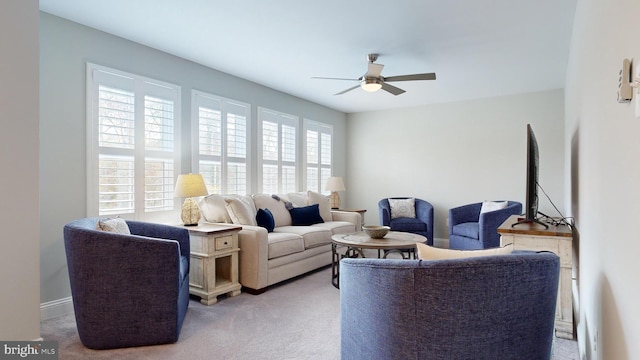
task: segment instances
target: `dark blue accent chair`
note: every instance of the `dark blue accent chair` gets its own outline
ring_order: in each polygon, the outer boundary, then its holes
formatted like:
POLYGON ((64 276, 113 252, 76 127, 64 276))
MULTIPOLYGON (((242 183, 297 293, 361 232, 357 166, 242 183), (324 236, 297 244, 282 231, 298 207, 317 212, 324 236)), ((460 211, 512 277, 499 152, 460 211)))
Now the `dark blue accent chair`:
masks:
POLYGON ((435 261, 363 258, 344 258, 340 264, 341 360, 392 360, 396 359, 437 360, 465 359, 484 360, 547 360, 551 358, 559 273, 559 257, 551 252, 515 251, 511 254, 435 261))
POLYGON ((64 226, 64 240, 74 309, 78 334, 83 345, 92 349, 105 349, 173 343, 178 340, 182 324, 188 309, 189 301, 189 269, 190 247, 188 230, 171 226, 133 221, 127 221, 132 236, 96 230, 97 218, 86 218, 73 221, 64 226))
POLYGON ((496 229, 508 218, 512 215, 518 215, 522 213, 522 204, 514 201, 509 201, 506 208, 480 214, 482 203, 475 203, 453 208, 449 210, 449 249, 474 250, 492 248, 500 246, 500 236, 496 229))
MULTIPOLYGON (((379 201, 378 204, 380 224, 384 226, 389 226, 391 231, 408 232, 417 234, 427 237, 427 245, 433 245, 434 208, 429 202, 414 197, 416 218, 401 218, 391 219, 391 212, 388 197, 379 201)), ((390 199, 409 199, 409 197, 393 197, 390 199)))

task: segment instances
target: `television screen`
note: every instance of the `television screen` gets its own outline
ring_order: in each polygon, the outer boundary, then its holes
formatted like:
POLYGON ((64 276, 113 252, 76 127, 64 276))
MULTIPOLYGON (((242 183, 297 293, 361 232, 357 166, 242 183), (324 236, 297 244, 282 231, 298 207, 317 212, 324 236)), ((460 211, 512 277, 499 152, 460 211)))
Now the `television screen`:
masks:
POLYGON ((526 173, 526 192, 525 217, 511 226, 524 223, 537 223, 543 225, 546 229, 549 226, 537 219, 538 211, 538 183, 539 163, 538 144, 534 133, 530 124, 527 124, 527 150, 526 173))
POLYGON ((538 169, 539 163, 538 146, 535 135, 530 124, 527 124, 527 160, 526 193, 526 201, 525 220, 534 220, 537 218, 538 202, 537 188, 538 182, 538 169))

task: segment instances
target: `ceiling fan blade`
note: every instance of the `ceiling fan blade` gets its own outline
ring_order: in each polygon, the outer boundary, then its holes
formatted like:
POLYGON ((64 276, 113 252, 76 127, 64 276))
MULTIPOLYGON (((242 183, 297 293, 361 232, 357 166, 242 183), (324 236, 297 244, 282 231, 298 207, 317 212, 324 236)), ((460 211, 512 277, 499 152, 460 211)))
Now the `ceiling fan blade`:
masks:
POLYGON ((357 85, 355 86, 342 91, 335 94, 333 95, 341 95, 345 93, 360 87, 360 85, 357 85))
POLYGON ((399 95, 405 92, 405 90, 398 88, 389 84, 383 82, 382 85, 382 89, 393 94, 394 95, 399 95))
POLYGON ((379 77, 381 73, 384 66, 383 64, 379 64, 373 63, 369 62, 371 63, 368 63, 368 70, 366 74, 367 77, 379 77))
POLYGON ((360 79, 345 78, 341 78, 325 77, 312 77, 312 79, 318 79, 335 80, 342 80, 355 81, 359 81, 360 79))
POLYGON ((404 81, 425 80, 435 80, 436 78, 436 74, 434 73, 425 73, 421 74, 417 74, 405 75, 398 76, 384 77, 384 80, 388 82, 397 81, 404 81))

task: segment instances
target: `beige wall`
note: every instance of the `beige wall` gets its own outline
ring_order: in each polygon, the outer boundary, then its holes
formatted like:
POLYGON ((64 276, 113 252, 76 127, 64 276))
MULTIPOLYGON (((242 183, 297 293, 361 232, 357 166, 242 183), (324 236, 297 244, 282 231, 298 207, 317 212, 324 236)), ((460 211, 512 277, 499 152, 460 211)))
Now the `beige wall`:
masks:
MULTIPOLYGON (((564 205, 563 117, 564 113, 563 90, 557 89, 549 91, 393 110, 350 114, 348 120, 348 165, 346 191, 349 207, 367 208, 366 221, 370 224, 379 224, 377 203, 381 198, 395 196, 413 196, 429 201, 435 208, 434 238, 448 238, 447 209, 461 205, 486 200, 513 200, 525 203, 526 173, 526 124, 530 123, 536 135, 540 153, 540 184, 560 210, 564 205)), ((540 210, 549 215, 557 215, 550 202, 540 193, 540 210)))
POLYGON ((37 0, 9 0, 2 3, 0 14, 0 125, 0 188, 2 200, 0 222, 2 237, 0 241, 0 339, 4 341, 19 340, 35 340, 40 338, 40 321, 39 302, 40 296, 39 265, 39 172, 38 168, 39 158, 39 85, 38 74, 39 70, 38 25, 39 13, 37 0))
POLYGON ((640 43, 636 37, 640 2, 633 0, 585 0, 577 2, 566 88, 566 120, 565 143, 567 182, 567 196, 579 230, 580 290, 580 308, 578 332, 582 352, 590 359, 622 360, 640 358, 640 309, 638 302, 640 291, 638 284, 640 241, 637 229, 640 216, 640 120, 635 117, 635 104, 617 104, 618 72, 622 65, 623 58, 633 58, 640 64, 640 43))

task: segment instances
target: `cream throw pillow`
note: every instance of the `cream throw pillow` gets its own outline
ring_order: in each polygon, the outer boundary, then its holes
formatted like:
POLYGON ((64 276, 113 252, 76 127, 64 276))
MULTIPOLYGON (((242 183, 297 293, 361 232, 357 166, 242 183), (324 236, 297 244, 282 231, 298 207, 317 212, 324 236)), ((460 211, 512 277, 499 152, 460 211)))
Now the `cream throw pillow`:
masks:
POLYGON ((207 222, 220 223, 231 223, 232 221, 229 216, 227 211, 225 197, 219 195, 213 194, 208 196, 203 197, 199 204, 202 214, 204 218, 207 222))
POLYGON ((121 234, 130 235, 130 230, 125 220, 121 218, 115 218, 113 219, 99 220, 96 225, 96 229, 99 230, 121 234))
POLYGON ((390 205, 391 214, 391 219, 400 218, 402 217, 407 218, 416 218, 415 209, 415 198, 401 199, 393 199, 389 198, 388 200, 390 205))
POLYGON ((252 198, 249 196, 237 196, 231 197, 225 199, 226 203, 227 211, 231 219, 234 224, 245 225, 250 225, 257 226, 256 217, 256 210, 252 198))
POLYGON ((285 202, 278 200, 274 199, 271 195, 265 194, 253 194, 253 199, 256 209, 267 209, 271 212, 274 219, 275 227, 288 226, 292 224, 291 216, 289 211, 285 206, 285 202))
POLYGON ((417 243, 418 258, 422 260, 440 260, 445 259, 468 258, 482 256, 502 255, 511 254, 513 250, 513 244, 509 244, 503 247, 480 250, 455 250, 432 247, 422 243, 417 243))
POLYGON ((329 222, 333 221, 330 204, 330 199, 329 197, 313 191, 307 191, 308 201, 309 205, 319 204, 319 211, 320 215, 325 222, 329 222))
POLYGON ((293 207, 304 207, 312 204, 307 202, 307 193, 303 192, 298 192, 296 193, 289 193, 284 196, 286 198, 292 203, 293 207))
POLYGON ((508 203, 507 201, 500 202, 490 201, 483 201, 480 213, 484 213, 493 211, 503 209, 507 207, 508 203))

